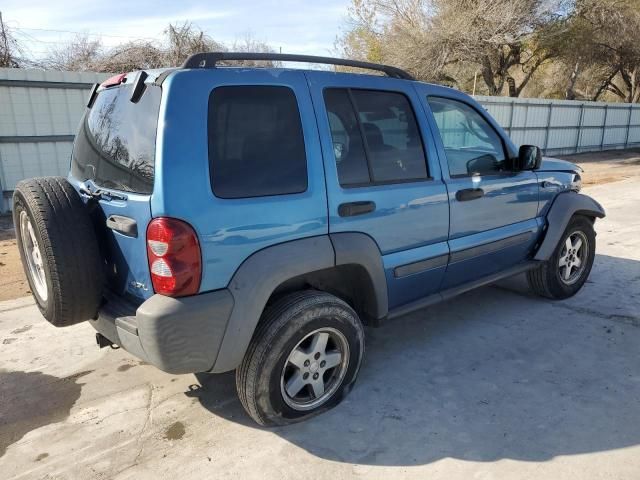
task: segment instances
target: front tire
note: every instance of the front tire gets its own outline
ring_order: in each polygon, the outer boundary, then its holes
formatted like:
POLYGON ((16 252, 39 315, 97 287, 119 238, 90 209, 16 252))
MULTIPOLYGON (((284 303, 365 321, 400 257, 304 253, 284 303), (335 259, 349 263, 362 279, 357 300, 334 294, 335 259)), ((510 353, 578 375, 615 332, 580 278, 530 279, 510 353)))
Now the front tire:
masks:
POLYGON ((236 371, 236 384, 239 397, 247 413, 259 424, 265 426, 285 425, 309 418, 336 406, 352 388, 360 368, 364 351, 364 333, 362 325, 355 311, 341 299, 327 293, 315 291, 302 291, 283 297, 267 309, 240 366, 236 371))
POLYGON ((596 237, 592 221, 588 218, 577 214, 571 219, 550 259, 535 269, 528 271, 527 277, 530 288, 538 295, 553 299, 565 299, 574 295, 582 288, 590 273, 594 261, 596 244, 596 237))

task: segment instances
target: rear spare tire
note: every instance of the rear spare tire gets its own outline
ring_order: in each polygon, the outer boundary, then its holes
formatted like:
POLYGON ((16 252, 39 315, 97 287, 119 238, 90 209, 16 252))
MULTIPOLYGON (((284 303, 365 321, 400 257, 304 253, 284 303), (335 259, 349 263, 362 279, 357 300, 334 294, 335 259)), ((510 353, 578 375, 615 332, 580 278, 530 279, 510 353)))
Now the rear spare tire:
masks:
POLYGON ((32 293, 43 316, 56 327, 72 325, 95 317, 101 302, 103 282, 103 274, 99 249, 93 226, 87 208, 74 188, 62 177, 41 177, 22 181, 16 186, 13 197, 13 217, 18 246, 22 262, 32 293))

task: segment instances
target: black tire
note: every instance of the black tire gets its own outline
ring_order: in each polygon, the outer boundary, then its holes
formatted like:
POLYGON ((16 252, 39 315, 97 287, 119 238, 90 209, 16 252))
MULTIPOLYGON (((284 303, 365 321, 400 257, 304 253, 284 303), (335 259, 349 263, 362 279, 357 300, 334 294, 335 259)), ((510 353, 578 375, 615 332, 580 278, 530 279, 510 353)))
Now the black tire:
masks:
POLYGON ((568 298, 576 294, 582 287, 590 274, 595 256, 596 236, 592 221, 587 217, 580 215, 576 215, 569 222, 553 254, 549 260, 544 262, 537 268, 529 271, 527 275, 528 284, 534 293, 552 299, 560 300, 568 298), (577 273, 576 278, 570 283, 563 281, 559 265, 560 259, 565 250, 566 240, 578 232, 582 234, 587 242, 587 252, 581 260, 586 262, 583 269, 577 273))
MULTIPOLYGON (((265 311, 243 360, 236 372, 236 387, 241 402, 248 414, 259 424, 265 426, 285 425, 298 422, 326 411, 337 405, 352 388, 360 368, 364 352, 364 330, 356 312, 346 303, 335 296, 323 292, 307 290, 282 297, 265 311), (291 407, 284 398, 282 375, 290 353, 309 335, 324 328, 339 332, 348 343, 348 364, 342 367, 343 376, 341 381, 335 380, 333 393, 322 403, 316 407, 302 411, 291 407)), ((329 374, 333 375, 329 370, 321 374, 329 374)))
POLYGON ((56 327, 69 326, 95 317, 101 302, 103 283, 103 273, 97 240, 89 214, 79 195, 63 177, 42 177, 21 181, 16 187, 13 198, 13 216, 17 241, 23 266, 33 295, 43 316, 56 327), (26 255, 21 222, 22 217, 28 219, 36 238, 44 281, 40 280, 40 285, 47 284, 41 295, 36 287, 38 280, 30 269, 26 255))

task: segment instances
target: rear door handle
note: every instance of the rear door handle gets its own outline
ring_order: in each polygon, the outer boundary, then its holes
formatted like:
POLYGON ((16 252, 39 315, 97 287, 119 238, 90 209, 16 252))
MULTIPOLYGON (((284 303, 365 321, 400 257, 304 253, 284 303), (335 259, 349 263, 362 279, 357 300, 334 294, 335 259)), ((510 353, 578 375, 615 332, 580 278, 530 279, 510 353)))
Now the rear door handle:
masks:
POLYGON ((484 196, 485 191, 481 188, 471 188, 467 189, 463 189, 456 192, 456 199, 459 201, 468 201, 478 199, 484 196))
POLYGON ((116 215, 111 215, 106 219, 106 224, 108 228, 129 237, 137 238, 138 234, 137 223, 134 219, 124 216, 116 215))
POLYGON ((366 214, 375 211, 376 207, 375 202, 371 201, 355 201, 357 202, 352 202, 340 204, 338 208, 338 212, 340 217, 356 216, 366 214))

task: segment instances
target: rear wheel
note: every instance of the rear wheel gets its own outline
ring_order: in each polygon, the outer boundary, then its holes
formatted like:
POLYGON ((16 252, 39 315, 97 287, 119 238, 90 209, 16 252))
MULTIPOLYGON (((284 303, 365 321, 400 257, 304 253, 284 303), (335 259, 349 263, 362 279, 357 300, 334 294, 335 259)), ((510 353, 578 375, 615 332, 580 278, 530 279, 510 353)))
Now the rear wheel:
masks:
POLYGON ((572 296, 578 292, 587 280, 592 267, 595 255, 596 239, 592 221, 586 217, 578 215, 572 218, 565 231, 551 258, 535 269, 528 272, 527 276, 529 285, 534 292, 545 297, 555 299, 563 299, 572 296))
POLYGON ((304 291, 282 298, 267 310, 240 366, 236 372, 236 383, 239 396, 244 408, 255 421, 262 425, 282 425, 297 422, 327 410, 338 404, 353 386, 361 363, 364 350, 364 334, 362 325, 357 315, 349 305, 332 295, 315 291, 304 291))
POLYGON ((43 316, 55 326, 71 325, 94 317, 99 307, 102 295, 103 277, 101 257, 92 224, 86 207, 73 187, 63 177, 43 177, 22 181, 16 187, 14 194, 13 216, 19 250, 25 273, 33 295, 43 316))

